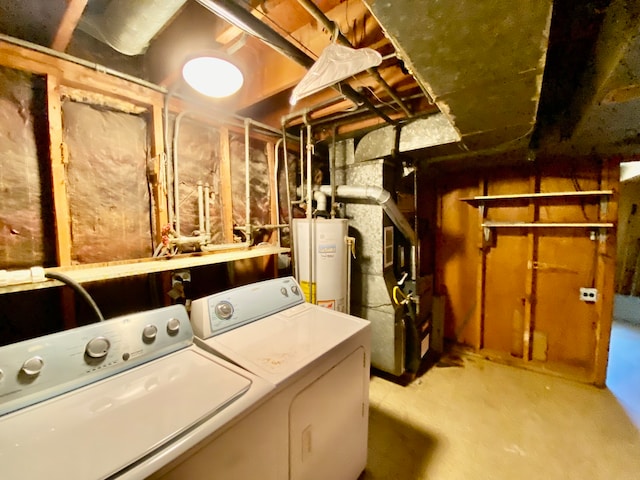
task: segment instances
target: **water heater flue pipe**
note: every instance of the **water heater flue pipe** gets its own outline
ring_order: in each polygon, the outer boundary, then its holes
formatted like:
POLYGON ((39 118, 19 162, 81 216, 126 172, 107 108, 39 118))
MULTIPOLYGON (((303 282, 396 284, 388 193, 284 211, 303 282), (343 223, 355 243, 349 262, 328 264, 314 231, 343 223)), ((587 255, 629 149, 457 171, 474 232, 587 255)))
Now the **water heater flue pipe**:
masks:
MULTIPOLYGON (((417 246, 418 242, 417 235, 392 198, 390 192, 380 187, 376 186, 341 185, 336 187, 336 197, 346 199, 354 199, 374 201, 380 205, 395 225, 410 242, 412 246, 417 246)), ((331 186, 327 185, 323 185, 318 189, 326 195, 331 195, 331 186)))

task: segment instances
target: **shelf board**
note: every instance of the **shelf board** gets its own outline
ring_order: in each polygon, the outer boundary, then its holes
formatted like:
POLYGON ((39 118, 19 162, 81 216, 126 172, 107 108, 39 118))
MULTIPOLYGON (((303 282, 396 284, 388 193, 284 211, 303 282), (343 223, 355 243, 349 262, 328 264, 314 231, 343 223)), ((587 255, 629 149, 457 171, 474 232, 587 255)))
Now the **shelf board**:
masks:
POLYGON ((584 223, 576 222, 511 222, 487 221, 482 223, 482 227, 495 228, 493 227, 506 228, 527 228, 531 227, 540 228, 550 228, 554 227, 571 228, 613 228, 615 223, 601 222, 582 222, 584 223))
POLYGON ((531 193, 523 194, 492 195, 484 196, 478 196, 465 198, 461 198, 460 201, 463 201, 475 206, 489 202, 510 201, 508 200, 520 201, 542 199, 565 198, 583 198, 609 196, 613 195, 613 190, 592 190, 590 191, 578 191, 556 192, 531 193))
MULTIPOLYGON (((156 273, 216 264, 289 252, 291 249, 270 245, 242 249, 216 252, 178 255, 173 257, 162 257, 125 262, 87 265, 72 267, 60 267, 46 268, 45 272, 55 272, 64 274, 79 283, 84 283, 122 278, 152 273, 156 273)), ((0 287, 0 294, 10 293, 62 286, 62 282, 47 279, 41 282, 10 285, 0 287)))

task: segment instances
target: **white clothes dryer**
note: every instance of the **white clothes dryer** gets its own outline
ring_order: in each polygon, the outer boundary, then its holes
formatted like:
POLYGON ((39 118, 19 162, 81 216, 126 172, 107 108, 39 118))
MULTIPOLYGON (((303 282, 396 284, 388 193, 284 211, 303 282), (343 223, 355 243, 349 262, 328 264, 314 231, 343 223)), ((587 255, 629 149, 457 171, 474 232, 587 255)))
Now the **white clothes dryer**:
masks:
MULTIPOLYGON (((247 285, 192 301, 191 319, 196 337, 195 342, 203 348, 232 362, 274 385, 276 390, 267 403, 271 413, 266 428, 276 433, 279 454, 272 460, 288 472, 287 478, 294 480, 355 480, 365 468, 367 453, 370 346, 370 326, 368 321, 305 302, 299 285, 292 276, 247 285)), ((190 465, 176 470, 171 478, 190 478, 190 465)))
MULTIPOLYGON (((228 451, 225 437, 239 442, 233 435, 235 426, 250 422, 251 415, 275 388, 268 382, 193 345, 193 334, 185 308, 180 305, 126 316, 10 345, 0 348, 0 462, 3 480, 45 478, 50 480, 129 479, 145 478, 199 445, 216 445, 219 452, 228 451)), ((212 459, 213 479, 247 478, 247 472, 263 471, 261 478, 278 479, 284 474, 270 463, 272 438, 267 430, 256 437, 242 438, 243 447, 233 463, 224 458, 212 459)))

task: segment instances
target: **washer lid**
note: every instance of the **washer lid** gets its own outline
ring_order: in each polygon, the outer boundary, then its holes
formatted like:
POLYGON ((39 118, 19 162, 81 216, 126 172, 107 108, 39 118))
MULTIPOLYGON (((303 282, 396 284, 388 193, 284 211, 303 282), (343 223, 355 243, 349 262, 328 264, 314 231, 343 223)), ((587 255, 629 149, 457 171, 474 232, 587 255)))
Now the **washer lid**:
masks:
POLYGON ((152 454, 173 438, 217 414, 224 414, 223 409, 245 393, 251 387, 251 381, 219 364, 191 347, 115 376, 0 418, 0 461, 4 478, 22 478, 73 479, 104 478, 114 474, 147 455, 152 454))
POLYGON ((214 337, 204 340, 194 340, 207 349, 221 355, 251 372, 275 384, 279 385, 343 342, 362 331, 370 328, 367 320, 307 303, 303 303, 273 315, 269 316, 214 337))

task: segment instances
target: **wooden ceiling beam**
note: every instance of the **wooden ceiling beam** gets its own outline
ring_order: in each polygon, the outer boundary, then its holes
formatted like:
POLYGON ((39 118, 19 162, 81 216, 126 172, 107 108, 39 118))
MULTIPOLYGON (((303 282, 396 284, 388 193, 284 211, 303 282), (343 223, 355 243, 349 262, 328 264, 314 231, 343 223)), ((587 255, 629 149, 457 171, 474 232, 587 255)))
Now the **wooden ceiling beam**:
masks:
MULTIPOLYGON (((251 11, 252 15, 280 31, 289 32, 294 32, 310 22, 310 18, 306 11, 295 1, 281 1, 264 2, 259 6, 251 11)), ((234 26, 230 26, 217 34, 216 41, 224 45, 229 44, 243 33, 240 28, 234 26)), ((328 10, 334 9, 340 4, 340 0, 325 0, 317 2, 320 8, 328 10)))
MULTIPOLYGON (((248 81, 237 104, 238 109, 246 109, 279 93, 294 86, 302 79, 306 72, 304 68, 269 47, 262 45, 258 47, 253 39, 254 48, 260 52, 251 63, 250 71, 245 71, 248 81)), ((320 31, 318 26, 314 23, 307 23, 285 38, 296 45, 303 45, 307 51, 318 57, 322 51, 330 42, 330 36, 325 32, 320 31)), ((341 29, 351 28, 351 33, 358 35, 346 22, 370 13, 361 2, 353 3, 343 2, 326 14, 331 18, 335 18, 341 29)), ((304 12, 308 20, 310 17, 304 12)))
POLYGON ((67 6, 57 30, 50 48, 59 51, 65 51, 70 42, 77 25, 88 2, 88 0, 67 0, 67 6))

